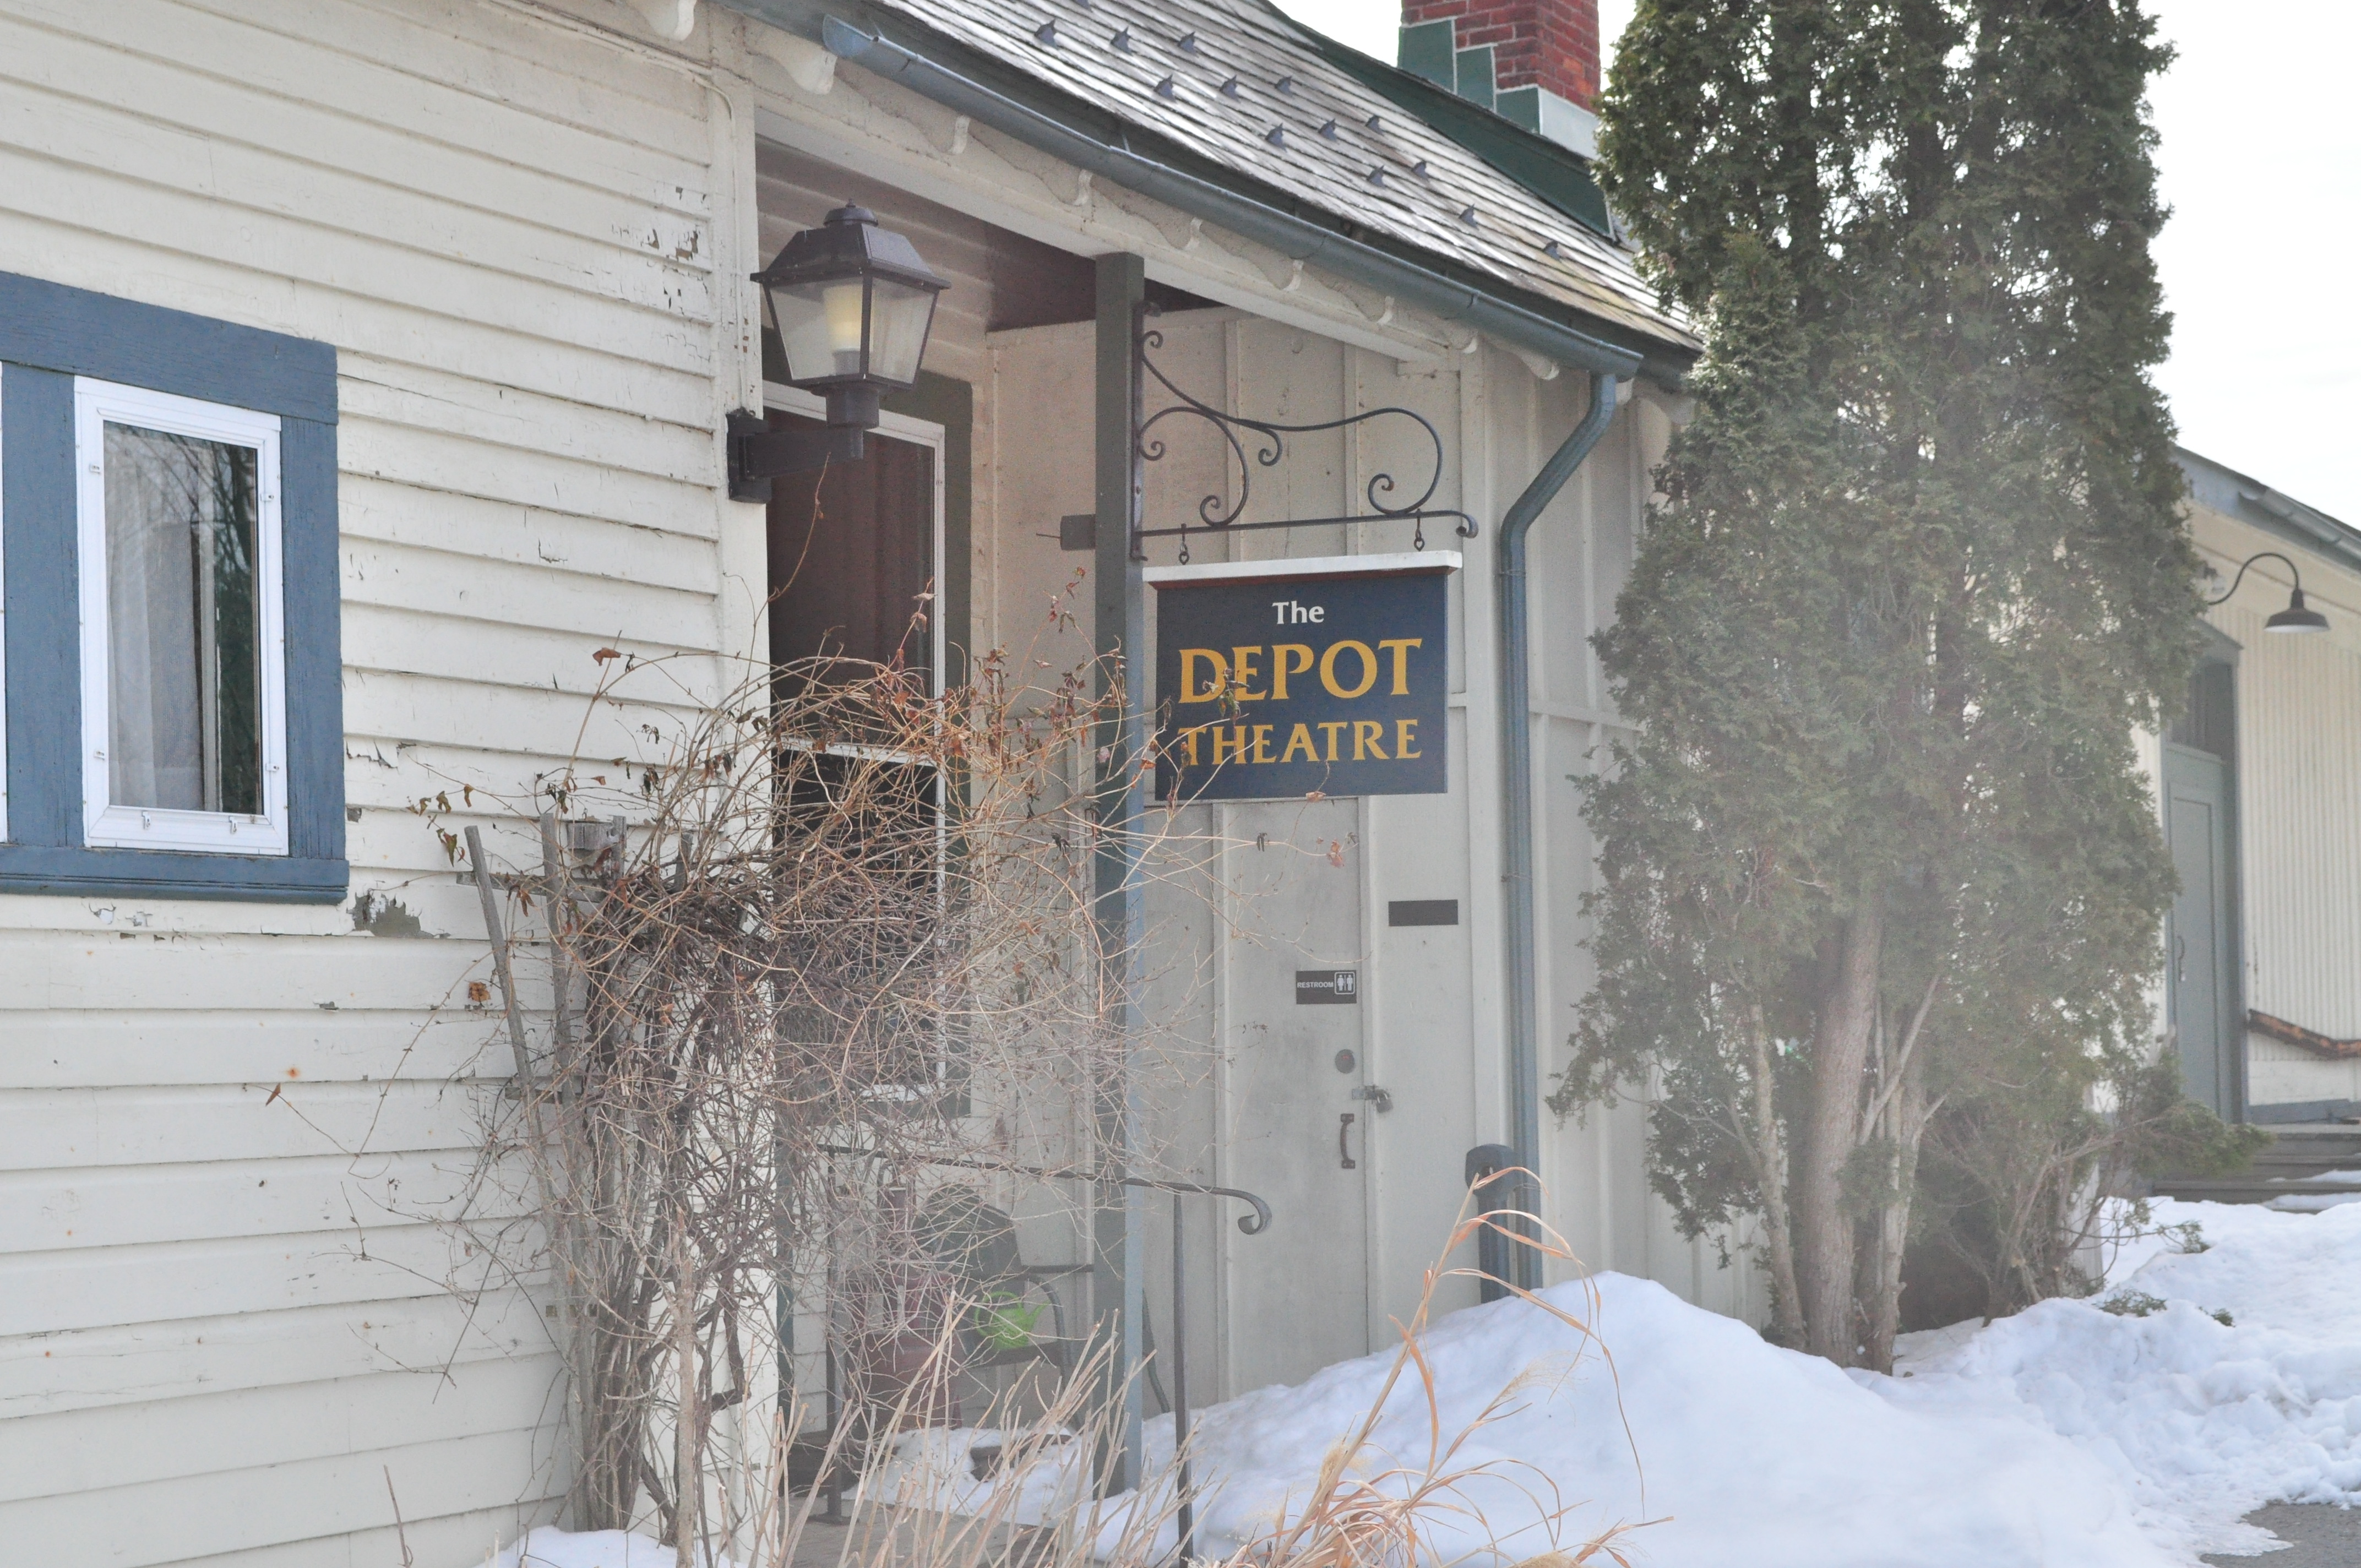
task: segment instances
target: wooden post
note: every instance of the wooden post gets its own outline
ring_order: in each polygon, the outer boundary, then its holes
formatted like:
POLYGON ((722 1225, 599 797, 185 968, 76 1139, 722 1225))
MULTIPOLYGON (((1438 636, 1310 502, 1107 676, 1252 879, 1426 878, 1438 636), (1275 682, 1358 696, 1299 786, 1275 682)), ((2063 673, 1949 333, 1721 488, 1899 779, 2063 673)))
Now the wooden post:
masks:
POLYGON ((464 830, 491 949, 496 980, 502 992, 507 1033, 511 1048, 513 1070, 533 1145, 533 1158, 545 1223, 555 1226, 556 1216, 547 1167, 549 1151, 522 1012, 513 975, 511 950, 500 913, 494 875, 484 854, 479 828, 470 825, 464 830))

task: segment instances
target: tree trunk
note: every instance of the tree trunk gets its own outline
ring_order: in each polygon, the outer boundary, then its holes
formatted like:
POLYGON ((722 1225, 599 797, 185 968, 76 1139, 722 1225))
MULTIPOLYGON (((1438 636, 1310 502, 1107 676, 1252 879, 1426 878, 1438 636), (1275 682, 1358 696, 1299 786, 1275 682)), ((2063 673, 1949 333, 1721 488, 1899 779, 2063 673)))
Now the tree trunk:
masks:
POLYGON ((1855 1364, 1860 1338, 1855 1319, 1856 1222, 1845 1207, 1841 1174, 1861 1135, 1861 1098, 1876 1006, 1883 932, 1882 895, 1864 894, 1844 928, 1837 964, 1821 998, 1815 1037, 1811 1092, 1791 1197, 1796 1218, 1798 1286, 1806 1348, 1844 1366, 1855 1364))
POLYGON ((1861 1365, 1882 1373, 1892 1372, 1894 1342, 1898 1332, 1903 1262, 1907 1241, 1920 1140, 1927 1121, 1922 1058, 1915 1054, 1902 1067, 1903 1079, 1871 1134, 1885 1140, 1888 1164, 1884 1174, 1885 1198, 1874 1218, 1871 1254, 1862 1271, 1862 1295, 1868 1308, 1861 1365))
POLYGON ((1767 1256, 1773 1277, 1773 1338, 1782 1344, 1797 1345, 1805 1343, 1795 1267, 1793 1228, 1787 1201, 1788 1162, 1783 1144, 1767 1025, 1759 1003, 1750 1008, 1750 1038, 1753 1065, 1754 1122, 1752 1146, 1760 1188, 1763 1196, 1767 1256))

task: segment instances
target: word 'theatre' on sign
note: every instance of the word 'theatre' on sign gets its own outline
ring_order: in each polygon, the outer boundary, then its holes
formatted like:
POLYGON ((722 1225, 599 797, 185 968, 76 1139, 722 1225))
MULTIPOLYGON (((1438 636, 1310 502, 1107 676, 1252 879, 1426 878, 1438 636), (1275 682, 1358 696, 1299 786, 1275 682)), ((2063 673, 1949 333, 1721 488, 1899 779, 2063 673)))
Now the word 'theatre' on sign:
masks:
POLYGON ((1239 799, 1438 793, 1446 791, 1447 626, 1446 574, 1457 565, 1454 554, 1170 568, 1148 575, 1158 590, 1157 793, 1159 799, 1239 799), (1285 570, 1285 576, 1253 576, 1257 568, 1285 570))

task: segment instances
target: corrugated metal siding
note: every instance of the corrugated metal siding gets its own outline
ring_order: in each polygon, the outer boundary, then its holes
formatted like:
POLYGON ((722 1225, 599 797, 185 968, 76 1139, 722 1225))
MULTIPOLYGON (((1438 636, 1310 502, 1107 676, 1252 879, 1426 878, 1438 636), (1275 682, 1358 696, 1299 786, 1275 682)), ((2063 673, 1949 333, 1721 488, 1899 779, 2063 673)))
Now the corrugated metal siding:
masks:
POLYGON ((399 900, 426 940, 362 934, 347 910, 0 896, 0 1554, 12 1561, 134 1565, 201 1559, 286 1568, 398 1562, 394 1497, 420 1563, 477 1561, 560 1486, 549 1422, 556 1375, 537 1304, 509 1288, 471 1304, 446 1286, 482 1277, 483 1264, 442 1226, 478 1144, 493 1017, 465 1004, 467 980, 485 977, 480 920, 413 802, 466 782, 524 794, 533 773, 574 751, 602 640, 646 655, 686 654, 693 685, 752 630, 718 592, 728 551, 712 486, 745 249, 715 218, 745 185, 712 76, 608 31, 627 14, 434 1, 0 2, 0 269, 333 342, 340 357, 345 690, 354 888, 399 900))
MULTIPOLYGON (((2201 507, 2191 515, 2197 540, 2227 581, 2239 561, 2268 548, 2299 556, 2308 601, 2331 620, 2327 635, 2287 636, 2266 633, 2263 620, 2286 604, 2286 570, 2276 562, 2258 563, 2234 600, 2209 612, 2214 624, 2242 645, 2236 675, 2239 817, 2246 1005, 2337 1038, 2361 1037, 2361 577, 2248 524, 2201 507)), ((2361 1097, 2361 1067, 2249 1036, 2249 1098, 2253 1104, 2361 1097)))

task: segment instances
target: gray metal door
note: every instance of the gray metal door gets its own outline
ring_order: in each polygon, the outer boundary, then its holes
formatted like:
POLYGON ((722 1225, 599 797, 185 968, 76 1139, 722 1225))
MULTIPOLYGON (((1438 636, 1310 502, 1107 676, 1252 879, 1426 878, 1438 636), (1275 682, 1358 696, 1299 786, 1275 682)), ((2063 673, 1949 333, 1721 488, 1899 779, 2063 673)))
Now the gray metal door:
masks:
POLYGON ((2227 765, 2220 757, 2168 742, 2164 748, 2167 833, 2181 887, 2168 922, 2168 1024, 2177 1032, 2188 1094, 2226 1118, 2237 1115, 2237 961, 2234 905, 2236 877, 2233 862, 2227 765))

